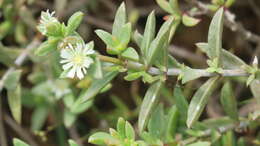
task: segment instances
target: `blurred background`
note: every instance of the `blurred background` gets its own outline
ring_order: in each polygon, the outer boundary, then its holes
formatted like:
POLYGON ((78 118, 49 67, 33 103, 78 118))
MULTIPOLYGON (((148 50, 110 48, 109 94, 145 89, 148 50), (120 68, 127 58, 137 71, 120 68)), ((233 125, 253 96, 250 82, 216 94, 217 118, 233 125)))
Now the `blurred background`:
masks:
MULTIPOLYGON (((111 89, 95 98, 93 105, 79 114, 73 124, 68 127, 63 124, 62 116, 65 110, 64 103, 58 100, 53 101, 48 91, 55 87, 51 86, 54 84, 63 89, 69 86, 74 88, 75 97, 79 90, 88 86, 88 80, 80 84, 73 79, 68 85, 62 81, 56 81, 60 69, 58 61, 49 56, 42 58, 34 56, 32 52, 28 51, 28 45, 32 50, 38 46, 31 43, 37 40, 45 40, 36 29, 41 11, 48 10, 57 12, 55 14, 61 22, 66 22, 71 15, 77 11, 81 11, 85 13, 84 20, 78 30, 79 34, 87 41, 95 40, 95 48, 105 55, 105 46, 99 38, 95 35, 94 30, 99 28, 104 30, 111 31, 114 16, 117 8, 123 0, 0 0, 0 76, 2 77, 7 70, 12 67, 18 65, 13 63, 20 53, 25 53, 27 57, 25 59, 22 66, 16 67, 22 70, 20 82, 22 89, 22 124, 20 125, 15 122, 11 116, 7 101, 7 92, 4 88, 0 95, 0 135, 2 135, 0 141, 5 141, 11 146, 11 139, 15 137, 20 138, 33 145, 48 146, 64 145, 69 138, 75 139, 81 145, 87 145, 87 139, 90 134, 97 130, 106 130, 110 127, 114 127, 118 117, 123 117, 135 125, 137 118, 139 105, 148 86, 139 80, 132 82, 123 81, 123 75, 116 78, 113 82, 111 89), (54 82, 46 82, 54 79, 54 82)), ((179 27, 169 49, 172 55, 180 62, 195 68, 206 68, 206 56, 196 48, 195 43, 200 42, 205 42, 207 38, 208 29, 211 17, 202 13, 196 16, 202 20, 196 27, 186 27, 182 25, 179 27)), ((248 39, 238 31, 231 31, 232 24, 228 24, 224 29, 223 42, 224 48, 234 53, 246 62, 250 64, 255 55, 260 57, 260 49, 257 41, 253 41, 248 39)), ((155 10, 157 19, 157 31, 164 21, 162 18, 168 14, 161 9, 154 0, 125 0, 128 14, 128 18, 139 32, 143 32, 147 16, 153 10, 155 10)), ((235 20, 245 29, 256 34, 260 33, 260 0, 236 0, 236 2, 229 10, 236 15, 235 20)), ((235 94, 238 101, 242 101, 246 100, 248 102, 240 104, 240 114, 246 114, 250 112, 255 105, 250 99, 252 95, 246 85, 242 83, 234 85, 235 94)), ((210 101, 202 118, 215 118, 223 116, 223 111, 220 106, 218 99, 218 92, 210 101)), ((175 84, 176 78, 172 76, 167 83, 167 87, 163 88, 162 101, 167 106, 171 105, 172 99, 166 98, 172 94, 172 89, 175 84)), ((185 85, 184 90, 186 97, 190 98, 196 89, 202 84, 205 79, 194 81, 185 85)), ((183 0, 179 0, 182 11, 184 12, 191 9, 192 5, 183 0)), ((248 138, 255 137, 258 128, 253 131, 248 131, 242 134, 248 138)), ((210 3, 210 0, 201 0, 201 2, 210 3)), ((139 49, 133 42, 131 45, 138 50, 139 49)), ((66 116, 70 119, 69 115, 66 116)))

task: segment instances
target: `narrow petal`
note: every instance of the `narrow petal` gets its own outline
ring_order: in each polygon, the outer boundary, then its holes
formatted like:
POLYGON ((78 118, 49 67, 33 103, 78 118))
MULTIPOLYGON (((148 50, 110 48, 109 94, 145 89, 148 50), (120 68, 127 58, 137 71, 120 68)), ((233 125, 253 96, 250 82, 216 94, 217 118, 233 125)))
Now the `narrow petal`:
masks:
POLYGON ((72 55, 67 49, 63 49, 62 51, 61 49, 61 54, 59 55, 63 58, 67 58, 68 59, 72 57, 72 55))
POLYGON ((74 65, 72 64, 74 63, 70 62, 66 64, 61 67, 65 70, 66 70, 72 67, 74 65))
POLYGON ((77 76, 79 79, 82 79, 84 76, 81 69, 81 67, 77 67, 77 72, 76 70, 77 76))
POLYGON ((72 78, 74 78, 76 70, 76 67, 74 67, 68 72, 67 77, 72 78))

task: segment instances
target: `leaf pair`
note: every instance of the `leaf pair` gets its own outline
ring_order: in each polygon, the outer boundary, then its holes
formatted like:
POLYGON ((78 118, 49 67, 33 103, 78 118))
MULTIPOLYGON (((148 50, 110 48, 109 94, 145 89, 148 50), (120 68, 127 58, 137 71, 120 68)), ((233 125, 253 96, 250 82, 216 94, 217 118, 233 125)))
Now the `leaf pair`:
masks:
POLYGON ((112 55, 118 55, 125 51, 130 40, 131 36, 131 23, 126 23, 126 12, 125 5, 123 2, 118 9, 116 13, 115 19, 113 25, 112 34, 109 33, 103 30, 98 29, 98 30, 95 31, 96 33, 102 40, 106 45, 107 47, 107 52, 112 55))
POLYGON ((155 24, 156 22, 154 12, 151 12, 148 17, 145 28, 144 34, 143 35, 139 34, 136 30, 134 37, 135 40, 138 45, 141 49, 142 59, 146 66, 151 66, 155 64, 157 60, 157 62, 163 60, 165 64, 166 63, 164 59, 162 58, 167 57, 168 53, 166 53, 168 49, 168 40, 171 27, 173 23, 174 18, 172 17, 169 19, 164 23, 155 37, 155 24))

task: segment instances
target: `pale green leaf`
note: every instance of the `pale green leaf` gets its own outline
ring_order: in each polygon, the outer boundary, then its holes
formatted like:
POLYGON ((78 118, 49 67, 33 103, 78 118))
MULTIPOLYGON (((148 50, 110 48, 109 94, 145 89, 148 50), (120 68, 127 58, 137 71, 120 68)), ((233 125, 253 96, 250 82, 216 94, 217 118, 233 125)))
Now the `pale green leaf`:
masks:
POLYGON ((238 116, 237 103, 235 96, 232 94, 235 92, 233 92, 231 84, 228 82, 226 82, 221 91, 221 95, 220 100, 225 112, 227 113, 229 117, 235 120, 238 120, 238 116))
POLYGON ((66 30, 66 35, 69 35, 75 31, 79 26, 82 20, 84 15, 81 11, 75 13, 69 18, 66 30))
POLYGON ((250 85, 250 88, 253 95, 256 99, 259 105, 260 103, 260 89, 259 91, 260 87, 260 80, 258 79, 256 79, 252 81, 250 85))
POLYGON ((169 13, 173 13, 173 11, 169 3, 170 2, 168 2, 165 0, 156 0, 157 4, 165 11, 169 13))
MULTIPOLYGON (((226 50, 222 48, 221 50, 221 54, 220 58, 221 62, 221 66, 226 69, 234 69, 241 68, 243 66, 247 66, 245 62, 235 55, 226 50)), ((199 48, 208 55, 209 55, 209 47, 207 43, 198 43, 195 45, 199 48)))
POLYGON ((176 103, 177 108, 181 116, 181 118, 183 118, 186 122, 187 117, 188 107, 188 103, 180 87, 178 86, 180 85, 176 85, 174 89, 173 96, 174 94, 174 99, 176 103))
POLYGON ((92 144, 101 145, 120 145, 120 141, 108 134, 103 132, 98 132, 94 134, 89 137, 88 142, 92 144))
POLYGON ((141 51, 143 55, 144 55, 148 54, 146 52, 150 46, 151 43, 155 36, 155 29, 156 23, 154 11, 150 13, 147 19, 146 25, 145 28, 143 37, 141 45, 141 51))
POLYGON ((135 49, 131 47, 128 47, 121 55, 123 58, 128 59, 134 61, 138 61, 139 60, 139 56, 135 49))
POLYGON ((13 90, 8 90, 8 103, 12 114, 15 120, 20 124, 21 122, 21 116, 22 112, 20 111, 22 111, 21 104, 21 87, 20 85, 16 85, 18 86, 13 90))
POLYGON ((104 75, 105 76, 101 79, 98 79, 93 82, 89 88, 83 91, 82 92, 80 96, 73 105, 72 109, 73 109, 77 110, 74 108, 76 108, 81 104, 95 97, 100 91, 100 90, 106 86, 118 73, 117 71, 113 71, 115 72, 110 72, 104 75))
POLYGON ((17 70, 13 71, 7 74, 6 78, 4 80, 4 87, 8 90, 14 90, 17 86, 19 82, 21 75, 21 70, 17 70))
POLYGON ((218 62, 219 65, 220 61, 220 59, 219 61, 221 55, 222 43, 223 24, 224 12, 224 8, 220 8, 214 15, 209 28, 208 38, 209 50, 209 55, 210 59, 214 59, 217 58, 218 62))
POLYGON ((70 139, 68 140, 69 146, 78 146, 78 144, 74 141, 70 139))
POLYGON ((196 25, 200 22, 200 19, 195 18, 190 16, 185 13, 182 15, 182 22, 185 26, 190 27, 192 27, 196 25))
POLYGON ((157 100, 158 100, 160 89, 162 85, 162 82, 160 81, 156 81, 158 82, 153 83, 149 88, 146 93, 140 109, 140 111, 138 119, 138 127, 140 132, 142 132, 145 128, 151 113, 155 105, 157 100))
POLYGON ((29 145, 19 139, 15 138, 13 140, 13 145, 16 146, 29 146, 29 145))
POLYGON ((154 112, 152 112, 151 117, 148 124, 148 130, 150 134, 154 137, 161 139, 165 131, 166 122, 166 118, 165 118, 162 104, 161 104, 155 108, 154 112))
POLYGON ((117 38, 124 47, 127 46, 127 45, 129 42, 131 38, 131 34, 132 28, 131 23, 126 23, 128 24, 123 25, 121 29, 119 31, 119 33, 118 31, 120 37, 117 37, 117 38))
POLYGON ((126 130, 125 127, 126 121, 122 118, 121 117, 118 119, 117 126, 117 131, 121 139, 122 139, 126 138, 125 131, 126 130))
POLYGON ((136 30, 134 33, 133 37, 134 41, 137 45, 140 49, 142 44, 143 38, 143 36, 136 30))
POLYGON ((126 121, 125 126, 125 132, 126 138, 134 140, 135 138, 135 133, 134 129, 128 121, 126 121))
POLYGON ((117 45, 115 41, 115 40, 111 34, 105 31, 99 29, 94 32, 99 36, 100 40, 101 38, 102 40, 107 46, 107 47, 112 49, 113 48, 117 45))
POLYGON ((200 78, 202 75, 202 71, 197 69, 193 69, 187 66, 186 66, 182 69, 183 75, 182 80, 182 84, 184 84, 190 81, 200 78))
POLYGON ((205 142, 200 141, 190 144, 186 145, 188 146, 210 146, 211 145, 210 142, 205 142))
POLYGON ((117 37, 118 38, 122 37, 120 35, 120 31, 123 26, 124 24, 125 26, 126 20, 126 12, 125 3, 123 2, 118 9, 116 13, 113 25, 112 34, 112 35, 117 37))
POLYGON ((198 89, 192 98, 192 99, 189 105, 188 111, 188 115, 186 123, 189 128, 198 120, 204 108, 208 101, 208 99, 212 92, 214 87, 214 85, 219 78, 218 76, 216 77, 211 78, 198 89))

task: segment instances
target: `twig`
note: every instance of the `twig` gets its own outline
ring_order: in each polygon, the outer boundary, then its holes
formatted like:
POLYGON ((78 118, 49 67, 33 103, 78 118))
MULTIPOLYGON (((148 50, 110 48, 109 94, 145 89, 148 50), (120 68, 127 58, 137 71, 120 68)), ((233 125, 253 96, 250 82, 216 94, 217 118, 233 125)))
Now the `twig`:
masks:
POLYGON ((31 138, 32 136, 28 133, 30 132, 28 132, 15 122, 11 117, 6 114, 4 114, 4 119, 5 123, 11 127, 21 138, 25 140, 32 146, 38 146, 38 144, 31 138))
POLYGON ((7 146, 7 142, 6 137, 5 130, 3 122, 3 117, 2 104, 2 100, 0 96, 0 142, 1 146, 7 146))
POLYGON ((83 146, 83 143, 81 139, 80 140, 80 135, 79 135, 75 126, 76 125, 72 125, 69 129, 68 127, 69 133, 72 139, 76 141, 76 142, 79 146, 83 146))
MULTIPOLYGON (((226 18, 224 23, 226 27, 230 28, 232 31, 237 32, 243 36, 243 37, 249 41, 257 43, 260 42, 260 36, 251 32, 243 27, 243 26, 240 22, 236 22, 235 19, 235 14, 232 13, 228 10, 226 10, 225 13, 226 18)), ((210 15, 210 11, 207 6, 207 4, 205 4, 199 1, 195 0, 187 0, 185 1, 193 5, 198 7, 201 10, 205 12, 207 12, 208 15, 210 15)))

